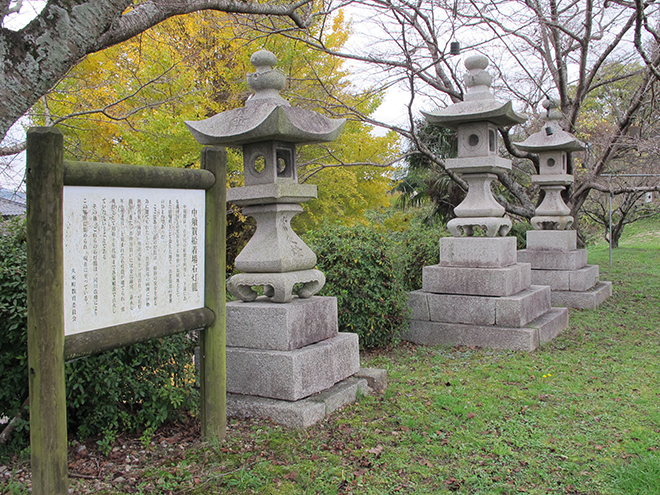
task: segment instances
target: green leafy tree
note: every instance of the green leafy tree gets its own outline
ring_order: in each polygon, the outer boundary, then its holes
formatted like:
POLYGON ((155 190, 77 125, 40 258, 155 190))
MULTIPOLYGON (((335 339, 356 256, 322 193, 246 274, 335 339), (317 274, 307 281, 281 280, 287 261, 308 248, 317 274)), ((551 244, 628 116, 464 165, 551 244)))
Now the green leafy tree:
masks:
MULTIPOLYGON (((429 160, 427 155, 418 151, 411 145, 406 161, 405 175, 399 178, 394 191, 398 193, 397 204, 400 208, 417 207, 427 204, 434 205, 430 214, 425 220, 425 224, 437 220, 445 222, 453 218, 453 209, 461 202, 465 195, 465 191, 433 160, 429 160)), ((452 131, 433 126, 423 121, 417 121, 416 126, 417 130, 416 139, 424 144, 437 158, 444 159, 455 156, 455 135, 452 131)))
MULTIPOLYGON (((140 2, 129 0, 47 0, 40 5, 20 0, 1 0, 0 5, 0 61, 0 142, 11 126, 19 119, 85 56, 126 41, 170 18, 204 10, 273 17, 282 16, 291 19, 287 27, 306 28, 311 21, 312 8, 306 7, 310 0, 280 2, 232 0, 207 0, 202 2, 187 0, 151 0, 140 2), (24 27, 12 26, 13 17, 30 18, 39 6, 43 9, 24 27)), ((0 156, 17 153, 25 147, 23 142, 0 149, 0 156)), ((226 22, 233 23, 234 16, 225 17, 226 22)))

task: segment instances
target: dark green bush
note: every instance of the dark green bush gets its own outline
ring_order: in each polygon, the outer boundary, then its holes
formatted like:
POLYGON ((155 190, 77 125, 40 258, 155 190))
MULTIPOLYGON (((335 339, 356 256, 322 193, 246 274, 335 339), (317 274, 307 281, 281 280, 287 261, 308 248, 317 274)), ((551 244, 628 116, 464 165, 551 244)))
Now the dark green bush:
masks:
POLYGON ((448 235, 447 230, 439 226, 426 226, 420 222, 409 229, 395 234, 396 243, 393 249, 393 258, 396 277, 400 284, 403 291, 408 292, 421 289, 422 285, 422 270, 424 266, 435 265, 439 263, 439 238, 448 235))
POLYGON ((337 225, 325 227, 309 233, 304 238, 318 257, 318 268, 326 274, 327 282, 320 295, 335 296, 338 300, 339 331, 354 332, 359 335, 360 345, 364 348, 373 348, 387 345, 400 330, 405 322, 407 308, 405 295, 395 277, 390 254, 392 242, 391 238, 370 227, 360 226, 349 227, 337 225))
MULTIPOLYGON (((194 408, 196 401, 192 356, 195 343, 185 335, 176 335, 77 360, 66 364, 67 412, 69 433, 84 437, 107 431, 139 430, 149 427, 157 427, 165 421, 176 417, 180 410, 194 408)), ((6 235, 0 235, 0 375, 2 379, 0 390, 0 416, 13 418, 28 395, 27 354, 27 325, 26 246, 24 225, 13 224, 6 235)), ((27 444, 25 421, 14 434, 13 445, 27 444)))
POLYGON ((175 419, 180 412, 195 407, 197 402, 197 393, 193 387, 195 377, 192 356, 195 344, 185 333, 134 345, 71 362, 66 364, 67 412, 69 428, 83 438, 98 434, 104 430, 125 431, 136 431, 151 427, 157 427, 167 420, 175 419))
POLYGON ((530 223, 526 221, 514 221, 511 230, 508 235, 511 236, 515 236, 517 240, 517 249, 526 249, 526 231, 533 229, 530 223))
MULTIPOLYGON (((0 389, 0 417, 13 418, 19 410, 22 403, 27 399, 28 392, 26 330, 27 320, 27 299, 26 272, 27 258, 24 222, 10 221, 0 222, 0 375, 2 382, 0 389)), ((22 420, 17 429, 19 436, 26 422, 22 420)))

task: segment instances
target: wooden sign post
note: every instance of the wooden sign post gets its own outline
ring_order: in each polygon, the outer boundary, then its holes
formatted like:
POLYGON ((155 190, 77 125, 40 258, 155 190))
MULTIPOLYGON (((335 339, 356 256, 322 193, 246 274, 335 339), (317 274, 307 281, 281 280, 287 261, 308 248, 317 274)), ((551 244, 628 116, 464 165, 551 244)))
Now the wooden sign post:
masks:
POLYGON ((201 412, 203 439, 224 439, 226 423, 225 328, 225 296, 226 154, 223 148, 207 147, 202 151, 202 170, 63 161, 63 134, 54 128, 32 128, 27 135, 28 343, 32 488, 33 494, 67 495, 67 445, 64 360, 201 328, 201 412))

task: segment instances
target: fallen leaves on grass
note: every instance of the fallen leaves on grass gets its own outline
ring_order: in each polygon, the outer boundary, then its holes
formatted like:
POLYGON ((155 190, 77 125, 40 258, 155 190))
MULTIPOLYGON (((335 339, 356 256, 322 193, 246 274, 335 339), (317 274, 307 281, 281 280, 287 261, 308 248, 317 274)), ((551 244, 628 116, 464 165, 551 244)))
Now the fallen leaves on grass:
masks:
POLYGON ((378 445, 375 447, 367 450, 367 452, 373 454, 377 457, 380 457, 383 451, 383 447, 382 445, 378 445))

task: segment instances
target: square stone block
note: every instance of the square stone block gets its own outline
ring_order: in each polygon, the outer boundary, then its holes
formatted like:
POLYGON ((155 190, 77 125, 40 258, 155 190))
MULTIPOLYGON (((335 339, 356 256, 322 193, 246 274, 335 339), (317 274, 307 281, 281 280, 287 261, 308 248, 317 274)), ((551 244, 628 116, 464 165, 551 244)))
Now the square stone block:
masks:
POLYGON ((422 291, 422 290, 419 290, 408 293, 408 306, 411 312, 411 319, 429 321, 430 317, 428 301, 428 293, 422 291))
POLYGON ((233 394, 227 393, 227 416, 242 419, 248 418, 269 419, 278 424, 297 429, 306 428, 321 421, 326 417, 324 403, 305 400, 293 402, 248 395, 233 394))
POLYGON ((496 299, 496 312, 495 325, 503 327, 522 327, 549 311, 551 308, 551 292, 549 287, 533 285, 529 288, 511 296, 496 299))
POLYGON ((290 303, 284 304, 271 302, 263 296, 252 302, 233 301, 226 304, 227 346, 286 351, 296 349, 336 336, 338 332, 337 311, 337 298, 315 296, 307 299, 294 298, 290 303))
POLYGON ((570 251, 552 251, 532 250, 526 249, 518 251, 518 261, 531 264, 533 270, 537 269, 550 270, 579 270, 587 265, 587 249, 578 249, 570 251))
POLYGON ((501 268, 472 268, 446 267, 438 265, 423 267, 423 291, 435 293, 489 296, 509 296, 527 288, 531 285, 531 265, 524 263, 517 263, 513 265, 501 268))
POLYGON ((587 266, 579 270, 569 272, 569 291, 584 291, 588 290, 598 282, 599 276, 599 265, 587 265, 587 266))
POLYGON ((498 268, 510 266, 517 262, 516 251, 516 239, 512 237, 489 238, 485 237, 446 237, 439 240, 440 255, 440 266, 481 268, 498 268))
POLYGON ((491 297, 445 294, 435 294, 429 293, 428 297, 430 316, 430 321, 482 325, 494 325, 496 318, 496 302, 498 298, 491 297))
POLYGON ((539 333, 539 343, 542 344, 546 343, 553 339, 562 331, 568 327, 569 321, 569 312, 567 308, 552 308, 552 309, 540 317, 534 320, 533 324, 539 333))
POLYGON ((541 344, 553 338, 568 326, 568 310, 564 308, 553 308, 521 328, 515 328, 492 326, 465 325, 453 323, 418 321, 411 321, 409 330, 402 335, 401 339, 422 345, 457 345, 474 346, 498 349, 505 349, 527 351, 533 351, 541 344))
POLYGON ((576 231, 572 230, 559 231, 549 230, 530 230, 526 232, 527 246, 527 250, 548 250, 569 251, 577 249, 577 242, 576 231))
POLYGON ((505 349, 527 351, 532 351, 539 346, 538 330, 534 328, 505 328, 490 326, 477 326, 452 323, 411 321, 409 330, 402 335, 403 340, 409 341, 421 345, 455 345, 474 346, 498 349, 505 349))
POLYGON ((356 400, 359 393, 366 394, 370 391, 366 379, 351 377, 318 394, 295 402, 272 399, 262 397, 234 394, 227 394, 227 417, 270 419, 276 423, 292 428, 305 428, 321 421, 334 411, 356 400))
POLYGON ((360 368, 359 372, 354 375, 354 378, 366 379, 368 386, 371 391, 379 392, 384 392, 387 387, 387 373, 385 369, 373 368, 360 368))
POLYGON ((560 306, 568 308, 587 309, 594 309, 600 305, 605 300, 612 295, 612 282, 606 281, 600 281, 595 286, 588 290, 583 292, 559 291, 552 291, 552 306, 560 306))
MULTIPOLYGON (((521 327, 533 320, 550 309, 550 289, 546 287, 531 286, 531 287, 511 296, 497 297, 472 296, 427 293, 430 321, 479 325, 489 325, 521 327)), ((424 320, 415 318, 414 312, 411 319, 424 320)))
POLYGON ((298 349, 289 351, 253 349, 240 347, 227 347, 227 392, 295 401, 319 392, 358 372, 360 368, 358 336, 352 333, 339 333, 336 337, 298 349))
POLYGON ((560 270, 532 270, 531 277, 532 284, 542 286, 549 286, 552 291, 561 290, 567 291, 570 287, 570 271, 560 270))

